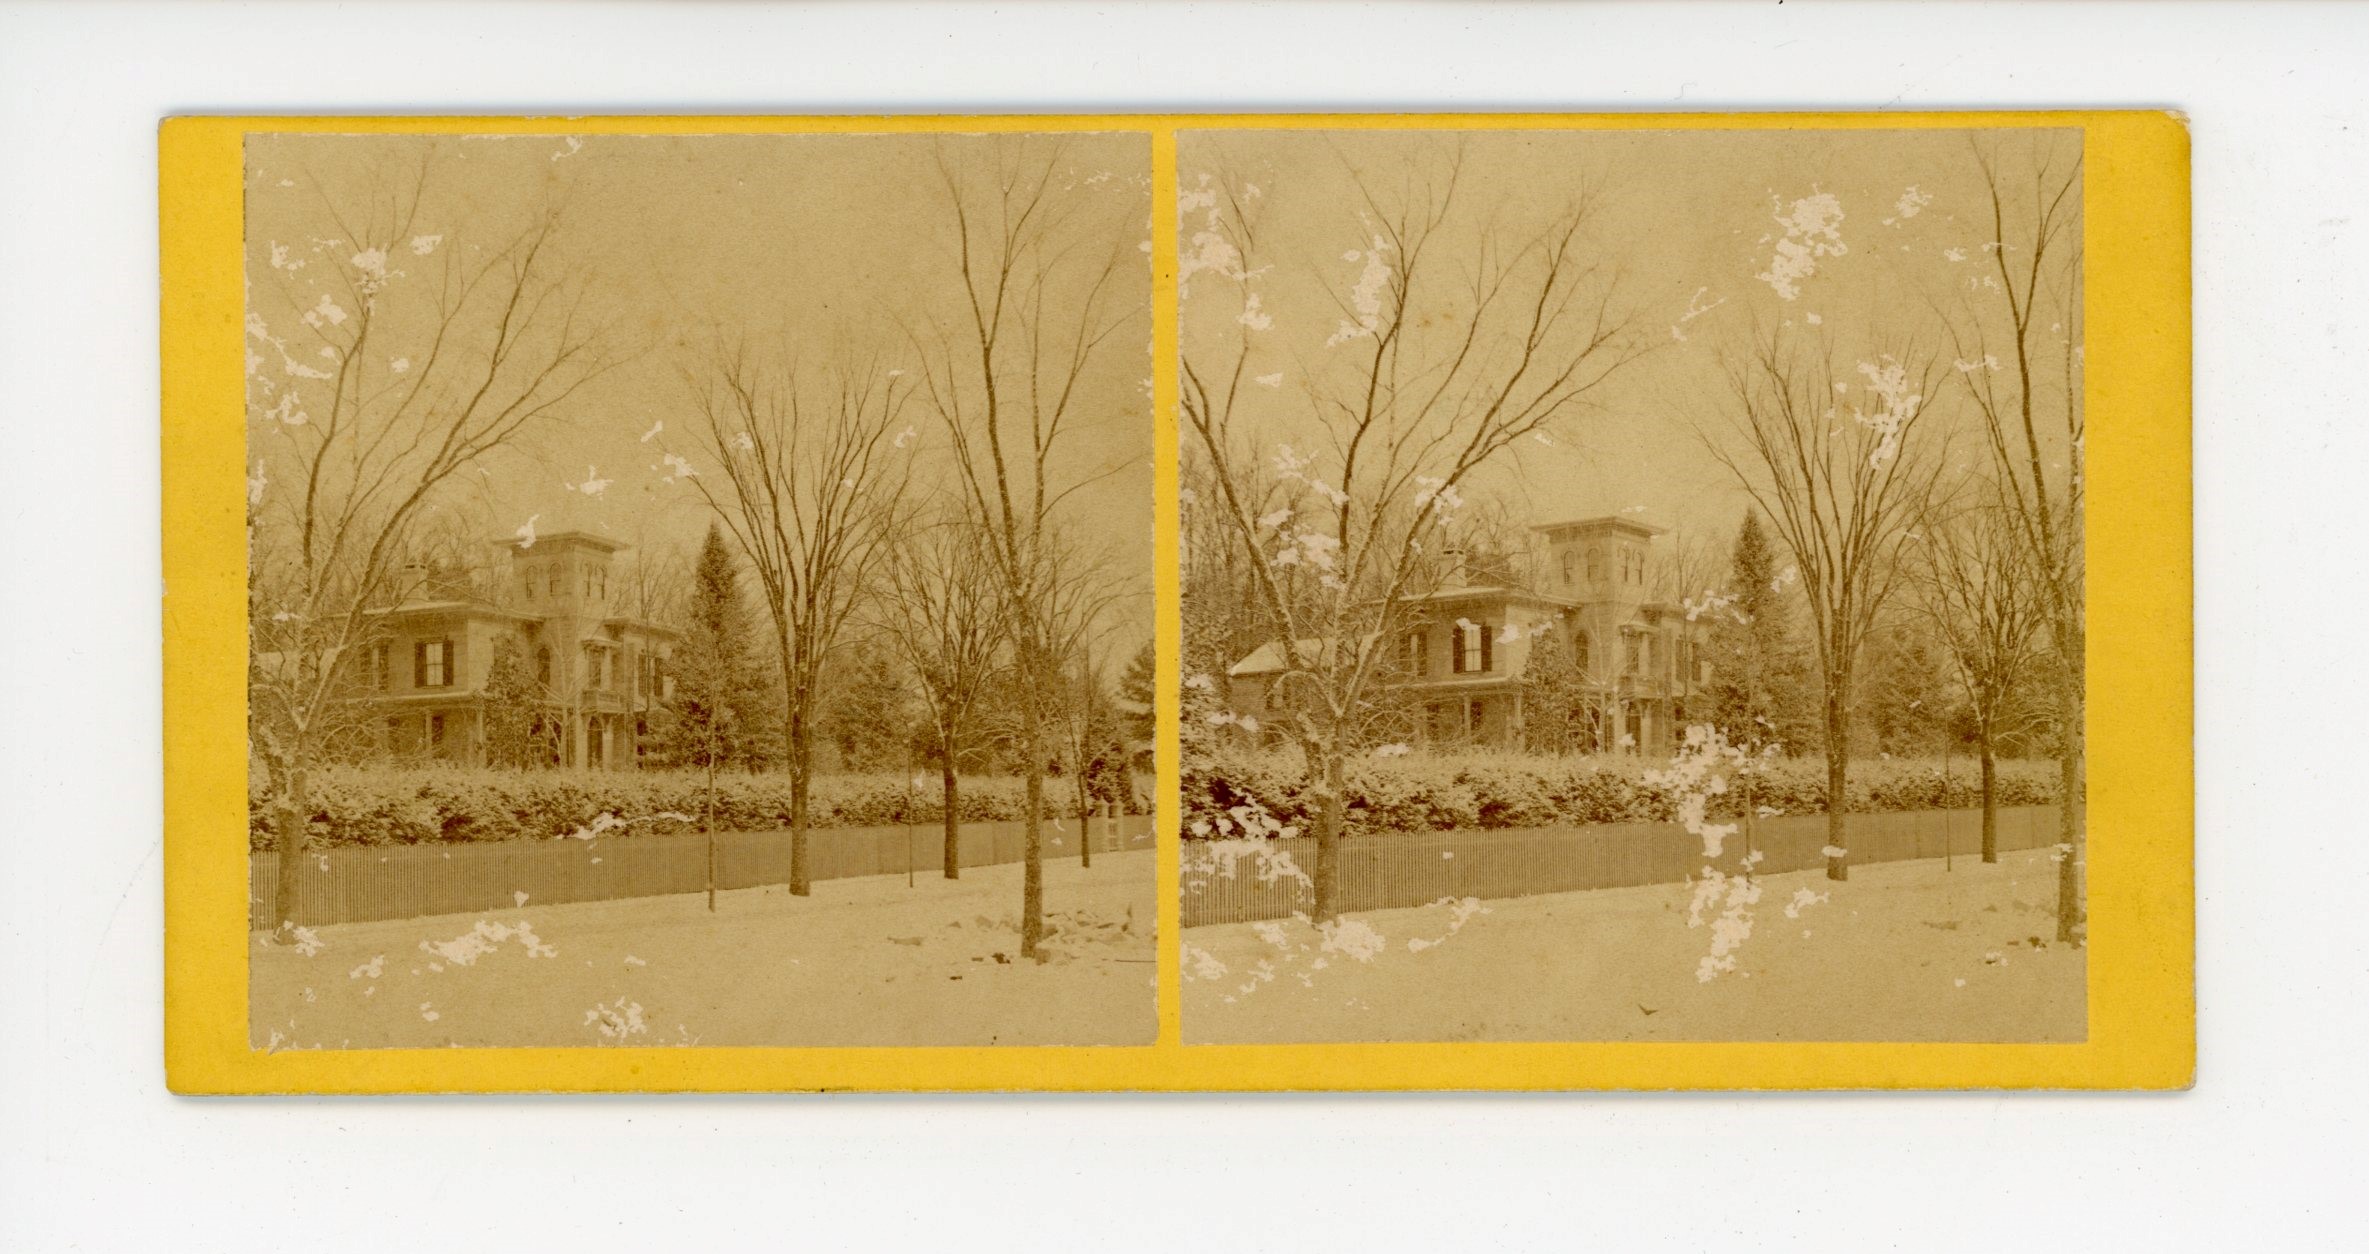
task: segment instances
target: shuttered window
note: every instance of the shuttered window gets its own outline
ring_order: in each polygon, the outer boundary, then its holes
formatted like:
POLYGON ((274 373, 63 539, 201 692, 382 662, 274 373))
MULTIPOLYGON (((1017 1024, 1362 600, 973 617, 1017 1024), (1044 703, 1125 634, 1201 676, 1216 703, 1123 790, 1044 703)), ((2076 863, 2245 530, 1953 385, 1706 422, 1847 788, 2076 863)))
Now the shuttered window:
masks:
POLYGON ((414 650, 413 683, 414 688, 439 688, 452 686, 452 642, 448 637, 440 640, 415 642, 414 650))
POLYGON ((1452 673, 1487 673, 1493 669, 1493 646, 1494 630, 1490 624, 1459 620, 1452 633, 1452 673))

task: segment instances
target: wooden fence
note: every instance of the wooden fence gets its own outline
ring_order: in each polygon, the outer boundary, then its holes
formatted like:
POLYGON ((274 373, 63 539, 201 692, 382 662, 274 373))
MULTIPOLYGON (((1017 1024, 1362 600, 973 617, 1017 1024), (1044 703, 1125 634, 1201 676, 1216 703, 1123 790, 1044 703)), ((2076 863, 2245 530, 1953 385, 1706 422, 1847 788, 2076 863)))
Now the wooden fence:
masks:
MULTIPOLYGON (((551 904, 700 892, 706 885, 706 837, 688 834, 434 845, 343 848, 312 853, 299 885, 298 918, 310 924, 330 924, 511 908, 522 891, 530 903, 551 904)), ((911 826, 817 829, 809 832, 809 866, 814 880, 876 875, 941 875, 943 828, 932 823, 911 826)), ((717 834, 717 887, 740 888, 788 882, 790 834, 781 830, 717 834)), ((1018 862, 1022 856, 1022 823, 964 824, 960 864, 967 867, 1018 862)), ((250 927, 267 928, 277 922, 277 854, 250 854, 250 927)), ((1095 819, 1095 853, 1151 848, 1150 818, 1095 819)), ((1075 819, 1044 827, 1048 861, 1079 856, 1075 819)))
MULTIPOLYGON (((1344 838, 1340 847, 1341 910, 1354 911, 1423 905, 1448 897, 1496 898, 1685 881, 1705 865, 1700 840, 1673 823, 1633 823, 1567 827, 1386 834, 1344 838)), ((1313 837, 1259 842, 1269 856, 1211 857, 1212 846, 1187 841, 1182 886, 1183 927, 1285 918, 1312 910, 1312 888, 1288 869, 1314 867, 1313 837)), ((1980 855, 1980 810, 1966 809, 1851 815, 1849 837, 1852 863, 1980 855)), ((1762 820, 1755 824, 1752 849, 1763 854, 1761 874, 1813 869, 1824 864, 1825 815, 1802 815, 1762 820)), ((2049 847, 2058 839, 2056 807, 2005 807, 1998 812, 1998 844, 2004 851, 2049 847)), ((1745 847, 1742 833, 1730 839, 1719 866, 1731 871, 1745 847)), ((1240 852, 1244 844, 1232 841, 1225 852, 1240 852)))

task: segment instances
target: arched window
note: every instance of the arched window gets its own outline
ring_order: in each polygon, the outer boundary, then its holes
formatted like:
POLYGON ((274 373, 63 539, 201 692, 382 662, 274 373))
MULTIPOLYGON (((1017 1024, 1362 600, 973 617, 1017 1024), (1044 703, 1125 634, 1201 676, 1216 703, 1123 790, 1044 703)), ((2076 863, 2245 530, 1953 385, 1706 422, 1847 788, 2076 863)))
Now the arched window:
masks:
POLYGON ((1601 548, 1589 548, 1587 555, 1587 571, 1588 579, 1592 582, 1600 582, 1604 576, 1603 560, 1601 548))

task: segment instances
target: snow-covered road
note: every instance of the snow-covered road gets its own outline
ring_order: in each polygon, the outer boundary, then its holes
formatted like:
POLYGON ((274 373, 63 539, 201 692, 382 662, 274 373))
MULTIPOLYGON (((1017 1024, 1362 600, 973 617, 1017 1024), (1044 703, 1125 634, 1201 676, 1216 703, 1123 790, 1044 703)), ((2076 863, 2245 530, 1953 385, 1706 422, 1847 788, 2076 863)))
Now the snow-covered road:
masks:
POLYGON ((2085 1037, 2085 951, 2053 944, 2054 867, 2045 851, 2008 854, 1991 867, 1969 858, 1861 866, 1847 883, 1832 883, 1815 870, 1762 877, 1751 930, 1735 950, 1737 969, 1702 982, 1697 972, 1714 939, 1712 926, 1688 927, 1689 885, 1659 885, 1351 914, 1329 935, 1299 921, 1192 928, 1184 932, 1183 1034, 1187 1043, 1523 1040, 2076 1041, 2085 1037))
POLYGON ((322 927, 301 947, 251 941, 251 1028, 262 1048, 572 1045, 856 1045, 1145 1044, 1155 1037, 1154 862, 1149 852, 1100 856, 1089 873, 1067 859, 1046 866, 1048 962, 1018 961, 1019 866, 973 867, 957 882, 921 876, 910 889, 902 876, 820 881, 806 900, 777 887, 724 892, 711 916, 701 895, 539 906, 531 898, 516 908, 474 914, 322 927))

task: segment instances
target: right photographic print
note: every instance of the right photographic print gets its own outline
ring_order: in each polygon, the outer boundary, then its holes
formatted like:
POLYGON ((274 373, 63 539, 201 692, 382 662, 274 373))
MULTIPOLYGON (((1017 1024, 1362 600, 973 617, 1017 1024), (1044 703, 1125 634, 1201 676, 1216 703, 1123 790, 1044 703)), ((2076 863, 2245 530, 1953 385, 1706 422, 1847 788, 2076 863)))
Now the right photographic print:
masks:
POLYGON ((2088 1034, 2084 915, 2083 138, 2079 129, 1769 130, 1182 131, 1178 138, 1182 679, 1182 1030, 1185 1043, 1528 1041, 2082 1042, 2088 1034))

